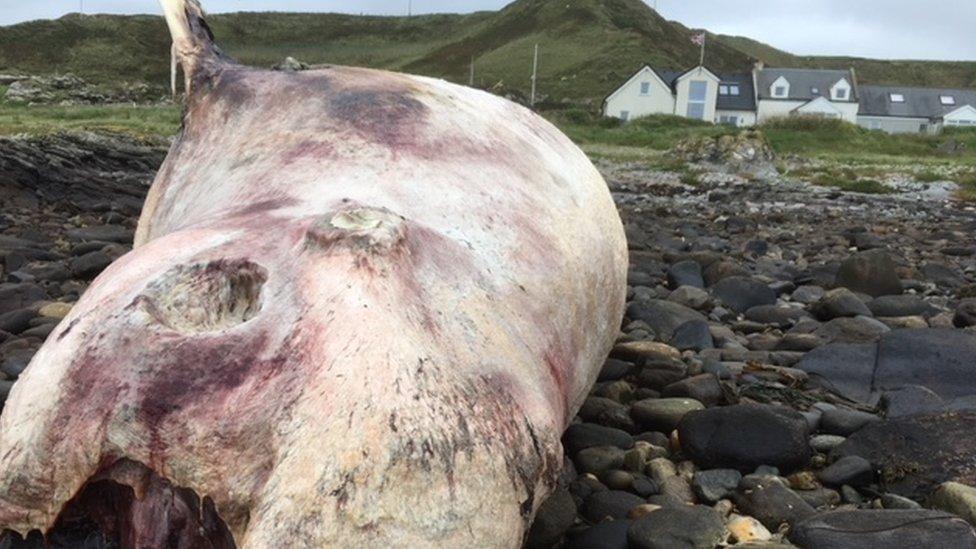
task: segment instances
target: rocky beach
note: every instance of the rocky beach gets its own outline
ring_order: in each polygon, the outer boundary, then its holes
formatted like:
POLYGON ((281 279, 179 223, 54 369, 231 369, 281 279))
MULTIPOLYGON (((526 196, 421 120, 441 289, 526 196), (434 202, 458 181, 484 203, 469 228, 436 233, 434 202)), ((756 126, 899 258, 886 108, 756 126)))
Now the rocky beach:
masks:
MULTIPOLYGON (((727 544, 749 548, 976 547, 976 443, 970 433, 976 421, 976 243, 976 210, 952 199, 951 184, 892 181, 890 194, 867 195, 814 186, 781 174, 760 147, 745 154, 698 154, 679 148, 672 154, 695 167, 695 178, 636 162, 600 159, 596 163, 611 187, 627 229, 631 261, 627 312, 618 341, 590 396, 563 437, 566 459, 558 491, 541 507, 526 544, 534 548, 709 548, 727 544)), ((44 137, 0 138, 0 402, 41 345, 99 272, 130 249, 142 201, 169 145, 166 140, 136 140, 118 135, 73 133, 44 137)))

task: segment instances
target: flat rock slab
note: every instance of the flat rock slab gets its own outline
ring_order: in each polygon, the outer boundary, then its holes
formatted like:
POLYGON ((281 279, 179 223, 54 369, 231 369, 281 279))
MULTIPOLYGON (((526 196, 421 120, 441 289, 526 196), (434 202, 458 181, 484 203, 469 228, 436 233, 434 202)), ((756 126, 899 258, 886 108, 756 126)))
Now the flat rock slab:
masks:
POLYGON ((811 452, 808 442, 808 425, 803 416, 789 408, 754 404, 733 405, 688 412, 677 426, 682 450, 701 468, 733 468, 745 473, 753 472, 759 465, 771 465, 788 472, 805 465, 810 459, 811 452))
POLYGON ((965 331, 950 329, 907 329, 892 331, 882 336, 878 343, 856 344, 834 344, 823 346, 808 353, 797 367, 805 371, 826 388, 846 398, 874 406, 885 393, 891 393, 911 387, 924 387, 946 402, 946 409, 969 408, 965 405, 956 406, 951 402, 976 395, 976 335, 965 331))
POLYGON ((976 547, 976 534, 967 522, 953 515, 937 511, 921 510, 865 510, 829 512, 814 516, 798 524, 790 535, 790 541, 806 549, 856 549, 879 548, 935 548, 971 549, 976 547))
POLYGON ((888 491, 914 499, 924 499, 942 482, 953 481, 971 485, 976 484, 976 439, 973 435, 973 428, 976 423, 976 411, 965 411, 952 413, 921 415, 888 420, 867 425, 832 451, 834 457, 857 455, 867 459, 880 469, 882 483, 888 491))

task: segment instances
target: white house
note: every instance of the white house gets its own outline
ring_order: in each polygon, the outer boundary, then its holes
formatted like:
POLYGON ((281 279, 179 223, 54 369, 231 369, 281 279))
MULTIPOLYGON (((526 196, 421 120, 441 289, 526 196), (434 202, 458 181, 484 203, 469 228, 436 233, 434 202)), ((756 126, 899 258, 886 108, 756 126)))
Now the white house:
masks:
POLYGON ((938 133, 945 126, 976 126, 976 92, 969 90, 879 86, 862 86, 861 91, 858 124, 865 128, 893 133, 938 133))
POLYGON ((684 72, 659 71, 645 65, 626 82, 607 97, 604 102, 604 116, 630 120, 653 114, 664 114, 682 116, 716 123, 720 122, 738 125, 752 125, 755 121, 755 103, 751 77, 747 74, 737 75, 719 75, 705 67, 699 66, 684 72))
POLYGON ((798 115, 814 115, 840 119, 856 124, 859 107, 857 85, 854 71, 807 69, 778 69, 759 66, 754 70, 757 110, 757 121, 761 123, 774 118, 798 115))

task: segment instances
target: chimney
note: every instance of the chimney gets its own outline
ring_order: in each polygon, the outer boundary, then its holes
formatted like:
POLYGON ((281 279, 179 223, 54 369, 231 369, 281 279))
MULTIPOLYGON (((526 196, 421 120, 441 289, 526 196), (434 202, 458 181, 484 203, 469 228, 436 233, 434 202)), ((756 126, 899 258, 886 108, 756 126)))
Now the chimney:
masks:
POLYGON ((758 71, 762 71, 765 67, 765 65, 764 61, 760 60, 756 60, 754 64, 754 70, 758 71))

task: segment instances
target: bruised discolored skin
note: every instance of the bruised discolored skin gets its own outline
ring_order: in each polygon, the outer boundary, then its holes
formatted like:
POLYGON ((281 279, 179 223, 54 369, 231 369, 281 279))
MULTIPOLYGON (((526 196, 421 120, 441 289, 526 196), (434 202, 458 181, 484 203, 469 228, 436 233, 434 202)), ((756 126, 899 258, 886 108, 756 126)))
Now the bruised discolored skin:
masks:
MULTIPOLYGON (((0 421, 0 528, 49 531, 65 508, 84 504, 84 487, 103 477, 133 488, 141 505, 187 508, 179 490, 188 490, 215 508, 239 547, 410 546, 517 547, 562 464, 561 434, 583 399, 616 335, 625 302, 626 249, 623 231, 608 190, 584 154, 541 117, 492 95, 425 78, 341 67, 302 73, 278 73, 243 67, 221 59, 189 4, 187 36, 179 49, 190 87, 184 129, 153 186, 137 234, 137 248, 102 274, 41 350, 16 386, 0 421)), ((111 528, 128 531, 129 539, 151 539, 172 530, 187 548, 197 543, 150 512, 132 512, 111 528)))

